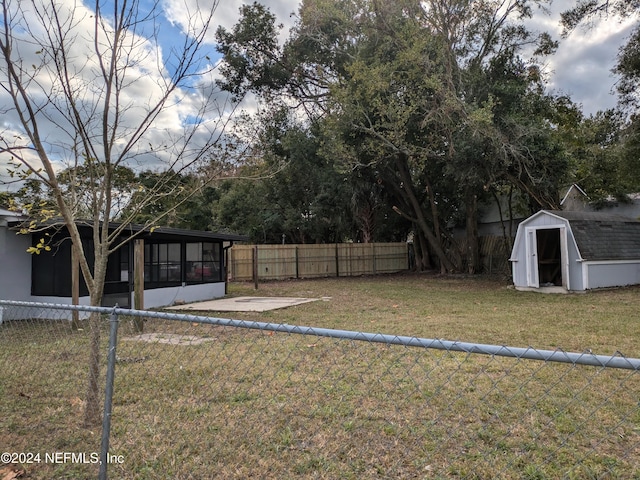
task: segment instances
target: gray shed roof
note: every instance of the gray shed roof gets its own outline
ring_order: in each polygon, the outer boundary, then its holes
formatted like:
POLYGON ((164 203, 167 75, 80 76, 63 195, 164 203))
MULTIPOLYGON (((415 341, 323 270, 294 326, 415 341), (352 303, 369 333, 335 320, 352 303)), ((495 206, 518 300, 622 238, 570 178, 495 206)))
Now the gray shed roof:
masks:
POLYGON ((595 212, 565 211, 551 211, 551 213, 568 220, 582 258, 589 261, 606 260, 621 260, 640 259, 640 222, 632 218, 607 213, 595 212))

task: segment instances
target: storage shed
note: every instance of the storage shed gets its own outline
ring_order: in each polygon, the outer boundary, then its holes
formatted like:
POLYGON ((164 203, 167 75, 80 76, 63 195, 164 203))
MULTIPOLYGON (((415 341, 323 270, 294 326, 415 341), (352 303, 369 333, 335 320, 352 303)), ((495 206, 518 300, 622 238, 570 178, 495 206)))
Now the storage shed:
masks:
POLYGON ((515 287, 520 290, 532 290, 549 292, 580 291, 599 288, 640 284, 640 222, 632 218, 597 212, 559 211, 548 211, 542 210, 523 221, 518 228, 511 256, 513 280, 515 287))

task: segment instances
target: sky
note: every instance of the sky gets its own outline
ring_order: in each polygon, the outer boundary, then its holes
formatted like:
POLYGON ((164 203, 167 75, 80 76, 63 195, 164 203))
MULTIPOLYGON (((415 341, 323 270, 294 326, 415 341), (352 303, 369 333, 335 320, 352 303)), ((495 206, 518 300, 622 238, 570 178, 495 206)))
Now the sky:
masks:
MULTIPOLYGON (((612 90, 616 81, 611 72, 619 48, 631 32, 635 20, 631 19, 623 23, 612 20, 602 22, 591 30, 578 29, 560 43, 560 48, 545 66, 550 93, 569 95, 576 103, 581 104, 586 115, 615 106, 616 98, 612 90)), ((197 130, 191 132, 196 144, 205 144, 221 127, 220 119, 229 119, 230 109, 225 96, 212 91, 200 84, 177 90, 140 145, 154 145, 153 151, 145 151, 131 158, 143 166, 156 165, 167 165, 184 146, 185 131, 202 121, 197 130), (214 100, 210 110, 198 109, 207 94, 209 100, 214 100)), ((212 0, 161 0, 166 13, 159 18, 158 35, 161 51, 160 55, 143 36, 148 32, 140 31, 140 36, 130 36, 137 44, 137 59, 127 78, 131 83, 120 100, 122 105, 131 106, 121 125, 126 128, 128 121, 133 126, 145 114, 145 107, 157 100, 168 73, 175 70, 170 66, 162 65, 159 58, 167 58, 173 46, 180 45, 180 32, 185 30, 189 14, 204 11, 212 6, 212 0)), ((59 0, 60 4, 72 4, 73 20, 80 31, 71 44, 72 71, 76 72, 84 88, 83 106, 88 115, 92 113, 100 93, 90 77, 98 66, 93 50, 92 13, 78 6, 79 0, 59 0)), ((219 0, 209 32, 205 39, 210 56, 211 65, 215 65, 216 58, 214 33, 219 25, 229 29, 237 22, 242 1, 237 0, 219 0)), ((51 142, 50 152, 58 161, 59 168, 68 160, 68 142, 64 145, 60 138, 69 132, 62 112, 51 112, 50 118, 42 124, 42 135, 51 142)), ((575 3, 569 0, 557 0, 550 6, 551 16, 536 11, 530 24, 534 29, 549 31, 556 39, 560 37, 559 13, 575 3)), ((285 41, 300 3, 296 0, 263 0, 284 26, 280 40, 285 41)), ((18 119, 8 106, 9 97, 0 89, 0 136, 5 139, 21 137, 18 119)), ((37 52, 26 44, 17 44, 16 48, 26 65, 41 65, 37 52)), ((38 77, 38 88, 49 88, 50 80, 41 72, 38 77)), ((7 155, 0 157, 0 177, 6 178, 6 171, 2 168, 7 162, 7 155)), ((24 1, 13 5, 24 5, 27 10, 27 18, 33 18, 34 12, 29 11, 29 2, 24 1)), ((155 0, 140 0, 142 5, 151 4, 155 0)), ((37 22, 29 22, 38 34, 37 22)), ((213 72, 207 77, 210 82, 217 74, 213 72)))
POLYGON ((535 14, 531 22, 538 30, 548 31, 556 39, 561 41, 557 51, 549 61, 545 69, 549 77, 548 90, 553 93, 569 95, 577 104, 581 104, 586 115, 594 114, 598 111, 614 107, 618 100, 614 92, 616 79, 611 70, 615 65, 618 52, 621 46, 625 44, 637 20, 631 17, 623 22, 613 19, 597 22, 592 28, 578 27, 566 39, 561 39, 560 13, 576 4, 573 0, 556 0, 551 4, 551 15, 535 14))
MULTIPOLYGON (((578 28, 565 39, 561 39, 560 13, 576 4, 575 0, 554 0, 548 8, 549 14, 539 11, 535 12, 529 23, 536 30, 550 32, 555 39, 561 40, 558 51, 545 67, 549 80, 548 87, 550 92, 569 95, 576 103, 580 104, 587 115, 616 106, 617 99, 613 91, 615 79, 611 71, 615 64, 617 52, 631 33, 636 20, 631 18, 622 23, 612 20, 598 22, 593 29, 578 28)), ((263 0, 263 4, 267 5, 285 27, 283 33, 287 32, 295 20, 291 14, 299 8, 299 0, 263 0)), ((224 2, 217 10, 217 20, 226 28, 231 28, 238 18, 238 9, 241 2, 236 0, 224 2)))

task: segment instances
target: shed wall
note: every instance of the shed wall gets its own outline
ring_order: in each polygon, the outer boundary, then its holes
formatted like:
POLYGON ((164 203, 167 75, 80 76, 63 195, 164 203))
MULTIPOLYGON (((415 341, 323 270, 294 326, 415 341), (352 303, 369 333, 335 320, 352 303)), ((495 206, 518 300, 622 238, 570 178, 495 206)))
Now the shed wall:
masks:
POLYGON ((573 291, 582 291, 586 288, 583 277, 583 264, 579 261, 580 257, 572 230, 569 228, 567 232, 567 249, 569 273, 569 289, 573 291))
POLYGON ((601 262, 585 263, 586 275, 589 289, 598 288, 614 287, 640 284, 640 260, 632 262, 625 262, 605 263, 601 262))
POLYGON ((568 226, 568 222, 564 219, 544 213, 530 218, 522 223, 523 226, 530 227, 543 227, 564 226, 568 226))

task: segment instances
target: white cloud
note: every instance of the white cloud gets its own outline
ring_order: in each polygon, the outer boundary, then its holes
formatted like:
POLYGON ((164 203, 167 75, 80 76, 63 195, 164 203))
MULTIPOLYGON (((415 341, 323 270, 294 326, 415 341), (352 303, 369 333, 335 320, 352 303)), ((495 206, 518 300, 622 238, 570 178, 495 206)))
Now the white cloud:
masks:
MULTIPOLYGON (((129 163, 140 168, 163 168, 172 163, 180 152, 190 151, 193 156, 218 135, 222 124, 228 120, 230 110, 227 95, 214 91, 212 74, 206 72, 206 65, 199 65, 201 74, 194 70, 191 82, 180 86, 169 97, 153 123, 131 152, 129 163), (188 147, 183 143, 187 137, 192 143, 188 147)), ((137 130, 153 107, 159 103, 172 83, 171 75, 175 72, 175 64, 165 67, 163 62, 182 47, 184 39, 162 35, 170 28, 165 25, 144 24, 129 34, 125 42, 127 46, 119 65, 128 67, 119 72, 122 88, 117 99, 110 103, 110 125, 118 125, 117 149, 123 149, 137 134, 137 130), (154 33, 163 41, 163 45, 156 45, 154 33), (120 116, 113 116, 117 106, 120 116)), ((52 60, 37 52, 47 52, 32 41, 34 37, 42 38, 51 26, 50 18, 42 22, 28 2, 21 2, 20 8, 25 21, 11 32, 16 36, 14 46, 16 64, 26 66, 26 72, 33 77, 28 86, 29 97, 40 110, 37 115, 40 134, 55 165, 60 168, 73 163, 73 144, 77 140, 73 126, 69 119, 71 115, 66 102, 52 60)), ((100 37, 94 43, 94 12, 72 0, 57 1, 59 19, 66 25, 74 25, 65 41, 68 45, 65 62, 84 123, 95 140, 96 145, 101 146, 102 122, 106 85, 100 69, 100 59, 108 61, 111 54, 109 39, 100 37), (96 43, 100 45, 96 54, 96 43)), ((3 114, 0 135, 4 141, 25 146, 26 137, 9 94, 3 88, 0 92, 0 110, 3 114)), ((0 176, 9 159, 9 153, 0 157, 0 176)), ((38 162, 33 152, 24 152, 26 159, 38 166, 38 162)), ((6 85, 6 69, 0 68, 0 80, 6 85)), ((37 8, 46 8, 47 2, 41 2, 37 8)), ((103 151, 97 151, 96 156, 103 158, 103 151)))
MULTIPOLYGON (((215 32, 220 25, 229 31, 239 20, 239 12, 242 5, 255 3, 251 1, 234 0, 230 1, 222 0, 205 0, 165 0, 163 4, 168 19, 172 24, 177 25, 184 31, 189 21, 190 14, 204 7, 210 9, 212 4, 216 9, 213 18, 213 27, 209 31, 209 43, 215 43, 215 32)), ((276 17, 278 23, 283 25, 281 40, 287 38, 289 28, 294 24, 291 14, 297 12, 300 2, 295 0, 267 0, 258 2, 266 6, 276 17)))
POLYGON ((568 96, 583 107, 583 111, 588 114, 614 107, 617 101, 614 89, 616 79, 611 70, 615 65, 619 48, 624 45, 633 28, 637 23, 637 18, 631 18, 621 21, 613 18, 597 20, 590 28, 578 27, 567 38, 561 39, 560 13, 575 6, 575 2, 568 0, 562 0, 552 3, 550 15, 546 15, 542 12, 536 12, 529 25, 540 31, 547 31, 560 41, 560 45, 555 55, 548 59, 546 69, 549 79, 548 87, 551 92, 568 96))
POLYGON ((586 113, 591 113, 615 106, 617 99, 613 90, 616 80, 612 70, 616 63, 619 47, 624 44, 632 29, 632 25, 621 25, 619 31, 608 28, 592 31, 576 31, 562 44, 554 59, 555 71, 551 87, 557 90, 565 92, 578 103, 582 104, 586 113))

